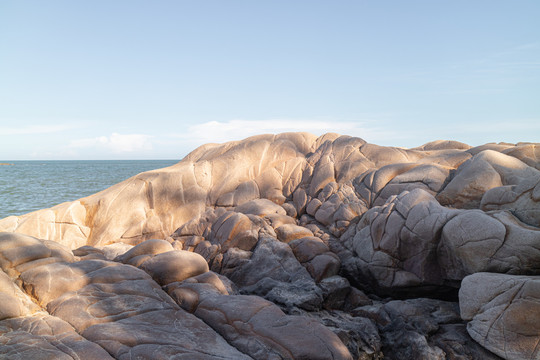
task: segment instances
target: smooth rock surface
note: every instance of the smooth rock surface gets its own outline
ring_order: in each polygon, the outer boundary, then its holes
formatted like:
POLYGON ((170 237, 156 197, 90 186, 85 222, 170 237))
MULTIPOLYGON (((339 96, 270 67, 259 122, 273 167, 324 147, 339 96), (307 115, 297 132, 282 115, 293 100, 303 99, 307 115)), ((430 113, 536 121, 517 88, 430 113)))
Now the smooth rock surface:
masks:
POLYGON ((540 276, 522 276, 488 273, 476 273, 465 278, 460 289, 460 306, 462 319, 470 321, 467 326, 467 330, 473 339, 494 353, 506 359, 540 359, 540 276))

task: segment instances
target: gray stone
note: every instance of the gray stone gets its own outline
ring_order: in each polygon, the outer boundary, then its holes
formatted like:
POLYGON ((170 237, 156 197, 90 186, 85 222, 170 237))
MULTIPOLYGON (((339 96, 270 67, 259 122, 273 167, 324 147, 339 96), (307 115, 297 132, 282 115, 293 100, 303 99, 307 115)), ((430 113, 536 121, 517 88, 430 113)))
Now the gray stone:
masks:
POLYGON ((506 359, 520 359, 535 360, 540 359, 540 353, 538 345, 540 341, 540 276, 522 276, 488 273, 477 273, 464 278, 459 294, 461 315, 464 320, 471 320, 467 325, 467 330, 473 339, 492 352, 506 359))

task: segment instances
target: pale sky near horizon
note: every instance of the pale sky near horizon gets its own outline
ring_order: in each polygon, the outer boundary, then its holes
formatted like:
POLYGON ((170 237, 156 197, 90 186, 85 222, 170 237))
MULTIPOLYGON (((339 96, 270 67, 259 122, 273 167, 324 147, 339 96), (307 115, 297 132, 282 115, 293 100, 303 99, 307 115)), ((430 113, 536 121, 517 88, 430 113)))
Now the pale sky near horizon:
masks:
POLYGON ((47 1, 5 0, 0 1, 0 160, 99 159, 180 159, 200 144, 242 139, 253 134, 304 130, 318 135, 331 131, 359 137, 375 144, 412 147, 437 139, 451 139, 475 145, 491 142, 540 141, 540 1, 463 0, 447 1, 420 0, 353 1, 281 0, 263 1, 218 0, 139 1, 135 0, 47 1))

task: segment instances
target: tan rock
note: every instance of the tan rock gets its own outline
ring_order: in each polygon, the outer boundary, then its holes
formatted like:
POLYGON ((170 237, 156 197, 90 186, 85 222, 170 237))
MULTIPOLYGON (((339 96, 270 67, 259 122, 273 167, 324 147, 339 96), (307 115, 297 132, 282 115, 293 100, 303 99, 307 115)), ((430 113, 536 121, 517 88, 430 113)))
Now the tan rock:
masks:
POLYGON ((165 238, 181 225, 202 214, 207 204, 215 204, 221 195, 234 191, 241 183, 256 181, 260 196, 282 203, 299 184, 306 161, 305 157, 311 150, 317 138, 309 133, 290 134, 256 136, 241 142, 229 143, 222 146, 204 146, 195 151, 178 164, 164 169, 142 173, 99 193, 77 201, 60 205, 49 210, 42 210, 19 217, 17 222, 13 218, 0 222, 0 230, 11 230, 59 242, 73 249, 84 245, 101 246, 120 241, 133 245, 152 238, 165 238))
POLYGON ((323 241, 318 238, 313 236, 309 236, 291 241, 289 244, 296 258, 302 263, 308 262, 316 256, 325 253, 329 251, 328 247, 323 241))
POLYGON ((377 193, 372 196, 375 198, 373 205, 382 205, 389 198, 393 195, 398 195, 404 191, 411 191, 416 188, 420 188, 434 195, 435 195, 444 188, 445 183, 449 176, 451 168, 432 164, 415 164, 418 166, 410 166, 402 169, 408 169, 404 172, 402 172, 395 176, 384 185, 377 193))
POLYGON ((276 233, 279 240, 283 242, 288 243, 294 240, 314 235, 309 229, 297 225, 291 224, 285 224, 275 229, 276 233))
POLYGON ((322 203, 318 198, 313 198, 308 204, 306 208, 306 212, 310 215, 314 216, 320 207, 321 207, 322 203))
MULTIPOLYGON (((227 212, 215 221, 212 227, 211 239, 215 240, 220 245, 224 251, 232 247, 237 247, 243 250, 249 251, 254 247, 257 242, 258 234, 258 227, 254 224, 252 222, 249 217, 240 212, 227 212)), ((254 204, 260 204, 261 202, 254 203, 250 202, 243 207, 241 206, 236 209, 245 209, 250 208, 254 204)), ((277 206, 284 211, 281 207, 273 203, 271 204, 277 206)))
POLYGON ((198 275, 206 272, 209 270, 208 265, 204 258, 200 255, 196 253, 180 250, 171 251, 159 254, 146 261, 142 264, 141 268, 151 275, 155 281, 162 285, 166 285, 170 283, 184 280, 190 277, 198 275))
POLYGON ((156 255, 161 253, 168 252, 174 250, 171 244, 165 240, 155 239, 151 239, 145 241, 130 249, 122 254, 118 256, 116 260, 121 262, 128 263, 132 259, 139 256, 144 255, 156 255))
MULTIPOLYGON (((48 346, 62 340, 43 337, 30 328, 6 336, 28 319, 29 323, 43 324, 35 319, 41 308, 74 327, 65 334, 79 333, 117 358, 244 358, 232 345, 255 358, 351 358, 378 358, 383 350, 388 358, 495 358, 473 343, 449 309, 456 305, 418 299, 403 302, 370 300, 353 286, 380 295, 454 297, 462 279, 475 272, 539 275, 540 171, 538 143, 488 144, 473 148, 455 141, 435 141, 413 149, 378 146, 353 137, 328 134, 318 137, 305 133, 255 136, 241 141, 200 146, 175 166, 139 174, 95 195, 24 215, 0 220, 0 230, 17 233, 0 233, 0 319, 0 343, 17 341, 44 347, 41 354, 26 349, 21 354, 51 358, 65 356, 48 346), (291 313, 303 314, 298 318, 287 316, 268 300, 291 313), (203 318, 212 328, 183 309, 203 318), (251 296, 236 296, 238 290, 251 296)), ((484 346, 503 351, 506 358, 536 358, 528 338, 537 329, 524 317, 525 306, 508 312, 525 330, 526 336, 505 315, 493 321, 498 306, 474 309, 470 325, 484 346), (495 326, 485 334, 485 319, 495 326)), ((519 298, 534 308, 537 294, 532 291, 519 298)), ((501 300, 510 310, 517 304, 503 290, 501 300)), ((23 347, 9 347, 10 351, 20 352, 23 347)))
POLYGON ((286 315, 276 306, 272 303, 255 296, 237 296, 216 295, 205 297, 198 306, 195 314, 209 324, 236 347, 254 358, 264 358, 325 359, 352 359, 350 353, 337 336, 315 320, 306 318, 286 315), (240 336, 245 334, 249 336, 240 336))
POLYGON ((107 260, 112 260, 116 258, 116 257, 125 253, 130 250, 133 246, 133 245, 122 243, 124 242, 119 242, 112 244, 106 245, 100 248, 103 252, 104 256, 107 260))
POLYGON ((434 140, 436 141, 429 142, 415 149, 424 150, 433 150, 454 149, 462 149, 466 150, 472 148, 468 145, 457 141, 443 140, 434 140))
POLYGON ((275 229, 285 224, 291 224, 295 225, 297 223, 295 219, 292 217, 287 215, 277 214, 270 214, 266 216, 265 215, 264 220, 271 226, 275 229))
POLYGON ((271 201, 266 199, 257 199, 248 202, 236 207, 235 210, 237 212, 247 214, 251 214, 263 217, 267 215, 276 213, 277 214, 286 215, 285 211, 282 207, 271 201))
POLYGON ((512 147, 508 147, 501 151, 510 156, 515 157, 530 166, 540 170, 540 148, 539 144, 527 143, 529 144, 518 144, 518 146, 512 147))
POLYGON ((258 199, 260 197, 259 188, 257 182, 250 180, 239 185, 234 191, 222 195, 217 199, 216 206, 226 206, 231 207, 240 205, 252 200, 258 199))
MULTIPOLYGON (((158 356, 166 358, 180 355, 198 358, 211 358, 219 356, 230 359, 241 359, 245 357, 229 345, 217 334, 200 320, 180 309, 176 305, 146 273, 132 266, 117 264, 105 261, 87 260, 72 264, 52 264, 60 268, 49 269, 45 266, 34 268, 31 274, 23 273, 23 284, 27 287, 32 287, 34 293, 47 308, 49 313, 68 322, 88 340, 101 346, 116 358, 129 358, 132 354, 145 358, 158 356)), ((164 253, 155 257, 168 254, 164 253)))
POLYGON ((491 150, 495 151, 502 152, 507 149, 512 149, 516 146, 514 144, 496 143, 489 143, 482 145, 474 147, 473 147, 467 150, 467 153, 469 153, 474 156, 475 155, 485 150, 491 150))
POLYGON ((306 208, 308 198, 306 193, 304 189, 302 188, 298 188, 293 194, 293 201, 298 214, 303 214, 305 211, 305 206, 306 208))
POLYGON ((33 359, 38 360, 71 360, 75 358, 93 360, 105 360, 114 359, 102 347, 83 338, 66 322, 58 318, 44 314, 37 314, 33 316, 14 318, 0 322, 0 358, 4 359, 23 360, 33 359))
POLYGON ((466 208, 479 208, 483 194, 490 189, 506 185, 514 185, 531 176, 538 177, 540 172, 515 158, 492 150, 484 150, 466 162, 458 168, 456 175, 448 184, 443 191, 438 194, 437 198, 442 205, 451 205, 455 207, 466 208))
POLYGON ((28 296, 24 293, 13 283, 11 278, 2 271, 0 269, 0 320, 29 315, 40 310, 39 307, 34 304, 28 296))
POLYGON ((380 146, 373 144, 364 144, 360 149, 363 155, 373 163, 375 167, 379 168, 390 164, 399 163, 414 162, 422 157, 420 151, 409 151, 405 149, 390 147, 386 147, 380 146))
POLYGON ((286 212, 287 216, 289 217, 296 218, 298 214, 296 209, 294 205, 292 203, 288 202, 283 204, 282 205, 282 206, 286 212))
POLYGON ((17 265, 27 262, 51 256, 52 251, 40 241, 37 239, 26 235, 9 233, 0 233, 0 253, 3 255, 0 258, 0 265, 4 271, 8 272, 17 265))

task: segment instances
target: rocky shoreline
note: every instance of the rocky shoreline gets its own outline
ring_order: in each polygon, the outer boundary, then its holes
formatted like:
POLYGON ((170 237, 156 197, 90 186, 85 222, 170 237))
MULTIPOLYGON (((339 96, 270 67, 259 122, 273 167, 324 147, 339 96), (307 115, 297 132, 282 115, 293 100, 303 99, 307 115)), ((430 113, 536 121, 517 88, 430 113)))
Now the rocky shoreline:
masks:
POLYGON ((490 144, 474 147, 454 141, 435 141, 413 149, 378 146, 353 137, 328 134, 319 137, 306 133, 255 136, 242 141, 203 145, 174 166, 142 173, 97 194, 24 215, 0 219, 0 358, 13 359, 389 359, 540 359, 540 143, 490 144))

